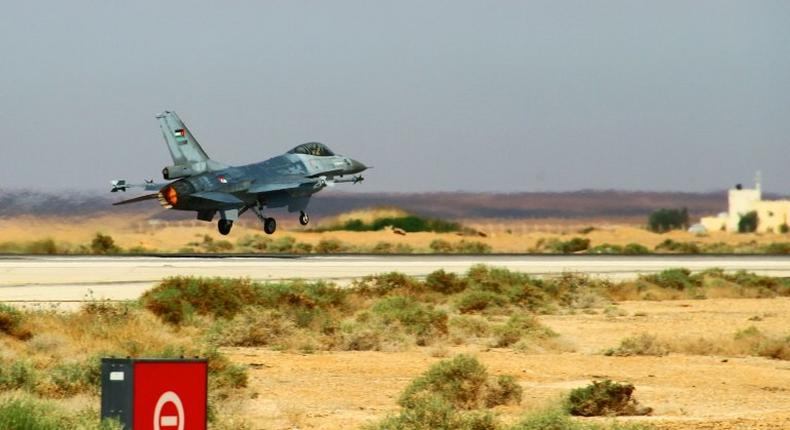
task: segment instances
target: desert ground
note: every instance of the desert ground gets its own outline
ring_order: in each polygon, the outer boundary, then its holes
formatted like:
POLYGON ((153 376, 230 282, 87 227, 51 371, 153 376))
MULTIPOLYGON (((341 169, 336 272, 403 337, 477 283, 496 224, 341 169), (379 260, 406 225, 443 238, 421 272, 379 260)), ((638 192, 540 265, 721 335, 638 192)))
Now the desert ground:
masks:
MULTIPOLYGON (((659 244, 669 239, 679 242, 696 242, 700 244, 722 243, 733 246, 744 245, 756 246, 790 241, 790 234, 733 234, 722 232, 711 232, 701 236, 681 230, 658 234, 646 230, 639 222, 644 220, 632 218, 614 219, 546 219, 534 220, 466 219, 459 222, 478 231, 481 235, 461 235, 457 233, 441 233, 423 232, 401 235, 390 230, 366 232, 342 231, 315 232, 299 226, 296 220, 283 219, 279 221, 278 231, 270 237, 274 239, 290 236, 298 242, 315 246, 324 239, 336 239, 358 252, 371 249, 381 242, 388 242, 394 246, 407 245, 414 252, 431 252, 431 242, 440 239, 453 243, 474 241, 488 245, 494 253, 519 253, 539 251, 540 244, 554 239, 567 240, 576 237, 589 238, 591 247, 604 244, 625 246, 630 243, 638 243, 652 250, 659 244)), ((226 240, 235 245, 242 238, 256 235, 265 236, 256 221, 246 218, 237 222, 229 236, 223 236, 218 233, 215 224, 198 221, 170 221, 123 215, 123 217, 101 216, 74 219, 25 216, 14 218, 0 218, 0 243, 21 242, 50 239, 68 249, 89 244, 97 233, 109 234, 117 245, 125 249, 135 248, 156 252, 177 252, 190 247, 190 243, 202 242, 206 236, 215 241, 226 240)), ((317 224, 312 226, 321 225, 321 220, 313 220, 317 224)), ((201 248, 191 246, 199 252, 201 248)))
POLYGON ((472 353, 495 374, 514 374, 525 391, 521 405, 497 407, 496 412, 506 421, 514 421, 526 411, 538 409, 554 403, 564 393, 598 378, 634 383, 636 398, 644 405, 654 408, 652 416, 619 420, 645 420, 660 429, 790 429, 790 362, 756 357, 669 354, 665 356, 608 357, 602 354, 603 350, 617 346, 622 338, 647 332, 670 341, 704 339, 727 342, 736 330, 754 325, 764 332, 785 335, 790 324, 790 298, 770 299, 720 299, 652 302, 648 301, 620 302, 616 311, 543 316, 539 320, 558 333, 563 351, 520 352, 509 349, 443 345, 388 352, 340 352, 305 354, 280 352, 257 348, 229 348, 224 350, 233 361, 250 365, 250 400, 240 405, 238 410, 255 429, 353 429, 395 412, 399 394, 411 380, 439 360, 460 353, 472 353))

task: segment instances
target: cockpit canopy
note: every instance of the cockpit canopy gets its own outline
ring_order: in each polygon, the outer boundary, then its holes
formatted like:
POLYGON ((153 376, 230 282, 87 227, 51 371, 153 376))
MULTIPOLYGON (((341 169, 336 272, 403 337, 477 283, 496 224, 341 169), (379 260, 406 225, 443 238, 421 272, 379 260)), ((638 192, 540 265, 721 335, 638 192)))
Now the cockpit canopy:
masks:
POLYGON ((303 154, 317 156, 331 156, 335 155, 333 151, 323 144, 318 142, 309 142, 300 145, 287 152, 293 154, 303 154))

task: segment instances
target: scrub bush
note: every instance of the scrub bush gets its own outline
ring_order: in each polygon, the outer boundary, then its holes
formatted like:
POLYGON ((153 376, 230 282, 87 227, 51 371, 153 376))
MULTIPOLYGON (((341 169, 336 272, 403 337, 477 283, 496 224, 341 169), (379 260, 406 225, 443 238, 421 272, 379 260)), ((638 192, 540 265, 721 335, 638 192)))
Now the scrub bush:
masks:
POLYGON ((645 333, 638 336, 630 337, 621 340, 620 345, 616 348, 610 349, 605 352, 605 355, 612 356, 665 356, 669 351, 666 345, 658 341, 656 336, 645 333))
POLYGON ((389 325, 396 321, 403 327, 408 334, 418 335, 418 339, 427 340, 427 338, 446 335, 448 331, 447 323, 448 317, 446 313, 421 304, 417 302, 413 299, 401 296, 393 296, 382 299, 371 308, 373 314, 381 318, 384 324, 389 325))
POLYGON ((404 408, 411 409, 432 398, 438 398, 455 408, 461 410, 471 410, 483 407, 491 407, 511 403, 519 403, 523 392, 512 377, 501 377, 494 379, 490 378, 486 369, 476 358, 466 355, 458 355, 452 359, 439 362, 430 367, 428 371, 414 380, 403 392, 398 402, 404 408))
POLYGON ((567 397, 565 408, 572 415, 589 417, 594 416, 644 415, 651 413, 652 408, 641 407, 632 396, 635 389, 633 385, 617 383, 610 380, 595 381, 589 386, 572 390, 567 397))
POLYGON ((14 337, 21 340, 27 340, 32 337, 32 333, 23 327, 23 320, 24 320, 22 312, 11 306, 0 303, 0 332, 14 337))
POLYGON ((465 279, 461 279, 455 274, 446 272, 442 269, 430 273, 426 278, 425 284, 428 289, 434 291, 444 294, 452 294, 460 292, 466 289, 467 283, 465 279))
POLYGON ((482 311, 491 308, 504 306, 508 302, 508 298, 506 296, 489 291, 477 290, 469 290, 459 296, 455 303, 456 308, 462 313, 468 313, 482 311))

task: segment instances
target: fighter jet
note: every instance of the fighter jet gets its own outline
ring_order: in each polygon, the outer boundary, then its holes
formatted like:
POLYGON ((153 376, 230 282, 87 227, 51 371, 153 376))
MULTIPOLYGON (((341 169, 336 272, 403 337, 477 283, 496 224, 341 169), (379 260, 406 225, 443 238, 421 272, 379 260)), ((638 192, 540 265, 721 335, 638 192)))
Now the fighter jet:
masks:
POLYGON ((359 173, 369 168, 360 162, 334 152, 322 143, 312 142, 301 144, 286 153, 261 162, 239 166, 229 166, 211 159, 175 112, 165 111, 157 117, 174 164, 161 170, 164 180, 173 182, 155 183, 151 180, 141 184, 130 184, 125 180, 111 180, 113 193, 135 187, 158 192, 114 203, 119 205, 157 199, 164 208, 197 212, 197 219, 210 222, 219 214, 218 229, 223 236, 229 234, 235 221, 248 210, 254 213, 261 223, 265 233, 273 235, 277 226, 276 219, 264 215, 264 209, 286 207, 290 213, 299 212, 299 223, 306 226, 309 221, 307 206, 312 195, 327 187, 339 183, 358 183, 365 180, 359 173))

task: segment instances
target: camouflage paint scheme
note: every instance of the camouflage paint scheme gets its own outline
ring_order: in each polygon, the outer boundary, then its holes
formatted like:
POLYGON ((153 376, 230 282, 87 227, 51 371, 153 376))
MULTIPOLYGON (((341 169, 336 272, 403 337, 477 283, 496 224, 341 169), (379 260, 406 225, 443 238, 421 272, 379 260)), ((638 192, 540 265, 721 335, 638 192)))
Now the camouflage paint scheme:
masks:
POLYGON ((239 166, 230 166, 211 160, 175 112, 165 111, 157 117, 174 164, 166 167, 162 171, 164 179, 173 182, 161 183, 128 184, 125 180, 112 181, 112 192, 125 191, 129 188, 136 187, 159 192, 119 202, 114 205, 157 199, 164 207, 177 210, 196 211, 198 220, 211 221, 219 214, 218 228, 221 234, 228 234, 234 221, 247 210, 252 211, 260 220, 266 233, 272 234, 277 227, 274 219, 263 215, 264 208, 287 207, 289 212, 300 212, 300 221, 303 226, 310 222, 306 210, 311 196, 328 186, 338 183, 357 183, 364 179, 361 175, 348 177, 366 170, 367 166, 351 158, 334 153, 326 145, 316 142, 302 144, 283 154, 261 162, 239 166))

